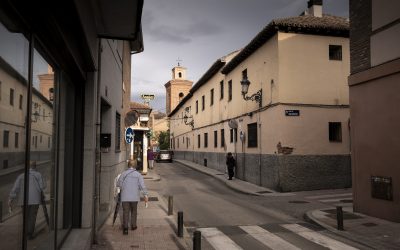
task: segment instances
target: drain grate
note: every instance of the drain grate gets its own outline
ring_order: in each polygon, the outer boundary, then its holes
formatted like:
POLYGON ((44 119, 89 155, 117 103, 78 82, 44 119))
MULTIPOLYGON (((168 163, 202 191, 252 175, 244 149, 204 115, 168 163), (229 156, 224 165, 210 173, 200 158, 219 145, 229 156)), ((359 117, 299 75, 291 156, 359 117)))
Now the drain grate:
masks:
POLYGON ((305 204, 310 202, 298 200, 292 200, 294 201, 289 201, 289 203, 301 204, 305 204))
MULTIPOLYGON (((148 197, 148 200, 151 201, 158 201, 158 197, 148 197)), ((139 200, 144 201, 144 198, 143 197, 139 200)))
POLYGON ((348 200, 350 199, 343 199, 345 200, 340 200, 341 203, 351 203, 354 201, 352 199, 348 200))
POLYGON ((373 227, 379 225, 371 222, 367 222, 369 223, 363 223, 362 225, 366 226, 367 227, 373 227))
POLYGON ((267 193, 273 193, 269 191, 257 191, 259 192, 255 192, 260 194, 267 193))

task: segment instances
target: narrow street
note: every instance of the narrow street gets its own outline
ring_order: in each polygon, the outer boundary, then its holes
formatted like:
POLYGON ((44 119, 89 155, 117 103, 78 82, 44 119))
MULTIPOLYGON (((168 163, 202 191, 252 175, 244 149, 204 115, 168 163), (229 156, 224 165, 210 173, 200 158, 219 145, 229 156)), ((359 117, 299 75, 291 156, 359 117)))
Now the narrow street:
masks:
MULTIPOLYGON (((183 211, 184 215, 184 224, 190 233, 197 229, 201 231, 203 238, 202 245, 203 249, 324 249, 328 248, 335 249, 367 249, 364 247, 337 237, 318 227, 304 221, 302 216, 306 211, 329 206, 318 199, 311 199, 333 191, 306 192, 269 196, 253 196, 239 193, 230 189, 225 185, 212 177, 198 172, 177 163, 157 163, 154 170, 161 176, 161 181, 149 183, 148 189, 159 192, 164 198, 172 195, 174 200, 174 212, 183 211)), ((345 197, 346 193, 342 192, 339 196, 345 197)))

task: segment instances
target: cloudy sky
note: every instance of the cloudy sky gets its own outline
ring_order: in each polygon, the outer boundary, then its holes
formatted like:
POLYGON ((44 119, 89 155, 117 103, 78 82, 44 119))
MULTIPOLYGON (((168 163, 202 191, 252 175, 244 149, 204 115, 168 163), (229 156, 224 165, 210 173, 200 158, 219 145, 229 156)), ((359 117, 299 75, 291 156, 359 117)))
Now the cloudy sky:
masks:
MULTIPOLYGON (((195 83, 207 70, 215 60, 246 45, 274 18, 297 16, 307 8, 307 0, 145 0, 143 9, 142 22, 144 41, 144 52, 132 56, 132 96, 134 101, 142 102, 139 94, 154 94, 157 98, 149 104, 155 109, 165 113, 165 91, 164 84, 171 79, 171 69, 177 65, 178 58, 182 60, 181 65, 187 68, 187 78, 195 83)), ((348 0, 323 0, 323 12, 348 18, 348 0)))

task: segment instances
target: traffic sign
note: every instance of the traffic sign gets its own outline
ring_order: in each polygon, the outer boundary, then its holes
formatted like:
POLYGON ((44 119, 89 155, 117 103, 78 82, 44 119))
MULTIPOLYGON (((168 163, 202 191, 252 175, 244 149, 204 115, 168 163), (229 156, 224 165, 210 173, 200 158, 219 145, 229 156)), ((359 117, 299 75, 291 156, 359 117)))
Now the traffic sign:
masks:
POLYGON ((134 132, 132 128, 128 127, 127 129, 126 127, 125 134, 125 140, 127 144, 131 144, 133 142, 134 136, 134 132))

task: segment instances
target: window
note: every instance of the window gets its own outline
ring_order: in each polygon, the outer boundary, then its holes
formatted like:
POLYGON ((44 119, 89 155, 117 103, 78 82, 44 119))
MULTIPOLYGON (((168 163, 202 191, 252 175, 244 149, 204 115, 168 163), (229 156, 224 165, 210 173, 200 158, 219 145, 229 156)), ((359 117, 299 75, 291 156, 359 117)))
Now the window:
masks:
POLYGON ((177 148, 181 147, 180 146, 180 141, 178 136, 177 141, 177 148))
POLYGON ((221 129, 221 147, 224 147, 225 145, 224 130, 225 129, 221 129))
POLYGON ((179 79, 180 78, 182 78, 182 73, 180 71, 178 74, 179 79))
POLYGON ((202 99, 202 110, 206 109, 205 108, 205 97, 203 94, 202 99))
POLYGON ((238 128, 234 129, 234 141, 237 142, 237 129, 238 128))
POLYGON ((342 58, 342 46, 340 45, 329 45, 329 60, 340 60, 341 62, 342 58))
POLYGON ((13 106, 14 106, 14 89, 10 88, 10 105, 13 106))
POLYGON ((49 91, 49 100, 52 101, 54 100, 54 88, 50 88, 49 91))
POLYGON ((15 148, 18 148, 19 146, 19 133, 16 132, 15 135, 15 148))
POLYGON ((37 148, 38 137, 36 135, 35 138, 35 148, 37 148))
POLYGON ((198 100, 196 100, 196 115, 198 112, 198 100))
POLYGON ((7 169, 8 167, 8 160, 3 160, 3 169, 7 169))
POLYGON ((231 79, 228 83, 228 101, 231 101, 232 99, 232 81, 231 79))
POLYGON ((2 90, 2 83, 0 80, 0 100, 1 102, 2 90))
POLYGON ((208 146, 208 133, 204 133, 204 147, 207 148, 208 146))
POLYGON ((50 137, 48 137, 48 148, 50 148, 50 137))
POLYGON ((248 124, 248 147, 257 147, 257 123, 251 123, 253 124, 248 124))
POLYGON ((218 133, 216 129, 214 132, 214 147, 217 147, 218 145, 218 134, 217 136, 218 133))
POLYGON ((224 83, 222 80, 220 83, 220 99, 223 99, 224 97, 224 83))
POLYGON ((214 102, 214 89, 211 89, 210 94, 210 106, 212 106, 214 102))
POLYGON ((3 130, 3 146, 4 148, 8 148, 9 144, 9 131, 5 130, 4 132, 3 130))
POLYGON ((115 130, 115 149, 116 151, 120 151, 121 132, 121 117, 119 113, 116 113, 115 130))
POLYGON ((332 142, 342 142, 342 132, 341 123, 339 122, 329 122, 329 141, 332 142))
POLYGON ((234 129, 230 129, 230 143, 233 143, 234 141, 234 129))
POLYGON ((201 145, 201 141, 200 134, 198 134, 198 147, 199 149, 201 145))
POLYGON ((23 97, 21 94, 19 97, 19 109, 23 110, 22 109, 23 103, 23 97))

